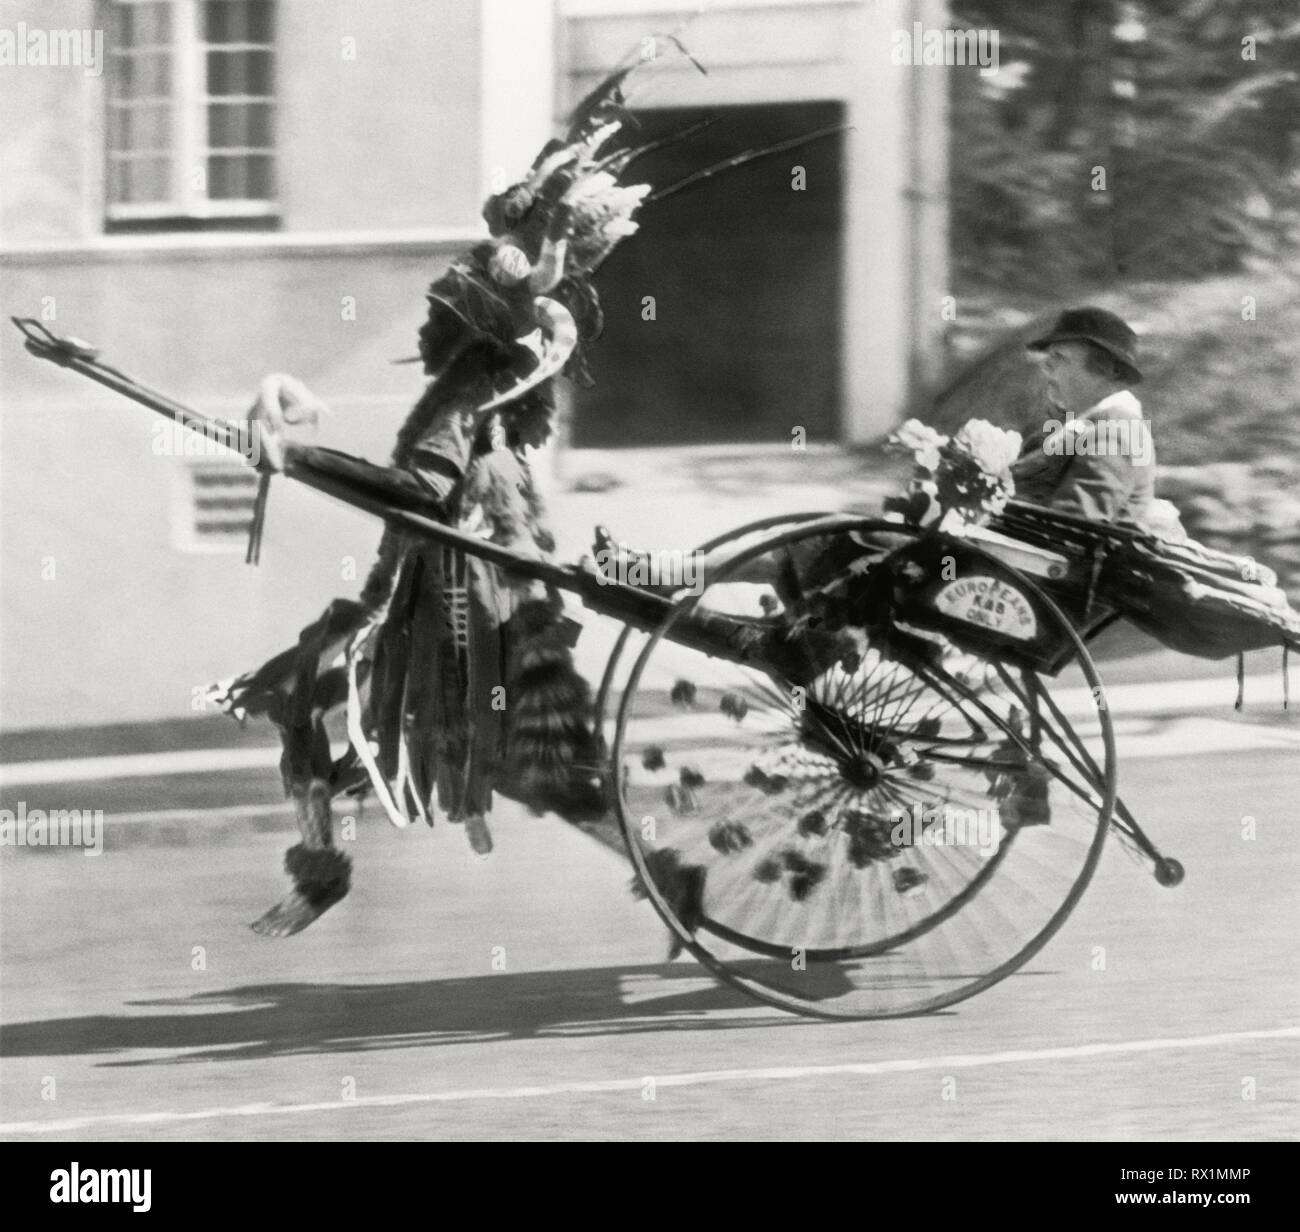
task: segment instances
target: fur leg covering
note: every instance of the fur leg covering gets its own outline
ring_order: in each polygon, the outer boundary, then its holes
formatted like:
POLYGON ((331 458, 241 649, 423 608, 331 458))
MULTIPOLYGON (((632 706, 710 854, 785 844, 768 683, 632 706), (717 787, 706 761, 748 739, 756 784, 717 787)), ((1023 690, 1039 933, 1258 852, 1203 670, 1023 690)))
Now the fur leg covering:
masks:
POLYGON ((345 896, 350 887, 351 860, 348 856, 334 848, 314 849, 298 844, 288 849, 285 856, 285 870, 293 880, 296 892, 300 894, 312 905, 322 911, 345 896))
POLYGON ((303 841, 287 850, 284 867, 293 881, 293 888, 287 896, 251 925, 255 932, 268 937, 288 936, 301 931, 347 894, 350 887, 351 862, 349 857, 332 846, 329 784, 320 779, 312 779, 308 785, 294 784, 291 792, 303 841))

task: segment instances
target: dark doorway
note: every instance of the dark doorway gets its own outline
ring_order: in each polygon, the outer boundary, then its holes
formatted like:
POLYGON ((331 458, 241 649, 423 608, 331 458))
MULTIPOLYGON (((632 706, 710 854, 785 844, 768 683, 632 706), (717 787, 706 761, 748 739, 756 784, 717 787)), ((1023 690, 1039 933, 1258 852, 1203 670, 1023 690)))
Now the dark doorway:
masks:
MULTIPOLYGON (((588 352, 595 387, 577 391, 573 443, 585 447, 790 440, 792 428, 802 424, 811 440, 836 437, 840 390, 840 281, 842 217, 842 136, 838 134, 715 176, 642 208, 640 233, 614 252, 596 279, 607 321, 603 335, 588 352), (654 320, 643 319, 645 297, 654 299, 654 320), (803 167, 803 188, 795 188, 795 167, 803 167)), ((624 175, 624 181, 664 187, 738 153, 841 123, 844 107, 835 102, 640 111, 634 141, 653 140, 709 118, 716 123, 693 138, 647 155, 624 175)))

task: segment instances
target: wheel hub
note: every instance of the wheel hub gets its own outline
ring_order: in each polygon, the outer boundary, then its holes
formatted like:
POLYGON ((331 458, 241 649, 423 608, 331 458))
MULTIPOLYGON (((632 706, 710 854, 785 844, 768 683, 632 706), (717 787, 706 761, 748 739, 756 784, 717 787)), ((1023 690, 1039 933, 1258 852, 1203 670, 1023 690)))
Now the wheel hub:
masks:
POLYGON ((877 785, 885 768, 885 761, 875 753, 863 751, 841 762, 841 774, 850 785, 859 790, 865 790, 877 785))

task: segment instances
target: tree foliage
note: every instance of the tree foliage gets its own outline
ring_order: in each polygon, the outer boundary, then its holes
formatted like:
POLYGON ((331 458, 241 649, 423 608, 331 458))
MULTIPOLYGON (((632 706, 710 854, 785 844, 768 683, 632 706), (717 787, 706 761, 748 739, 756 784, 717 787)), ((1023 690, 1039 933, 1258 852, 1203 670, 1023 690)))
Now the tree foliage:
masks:
POLYGON ((953 249, 959 275, 967 285, 1042 293, 1131 279, 1181 278, 1237 270, 1251 254, 1273 254, 1291 226, 1300 174, 1300 11, 1294 0, 1069 0, 1034 6, 1017 0, 957 0, 951 24, 998 30, 1000 71, 990 76, 957 71, 953 79, 953 249))

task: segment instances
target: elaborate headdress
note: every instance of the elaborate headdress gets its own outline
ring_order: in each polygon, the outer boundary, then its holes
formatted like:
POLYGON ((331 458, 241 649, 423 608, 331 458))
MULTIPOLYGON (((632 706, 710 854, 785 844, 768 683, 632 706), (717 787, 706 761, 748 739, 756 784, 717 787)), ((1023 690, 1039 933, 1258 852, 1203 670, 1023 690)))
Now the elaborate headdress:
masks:
POLYGON ((496 393, 484 410, 514 402, 560 373, 589 382, 582 349, 600 333, 604 321, 591 276, 618 242, 638 229, 633 216, 651 189, 649 184, 621 185, 618 179, 634 159, 651 147, 632 148, 619 144, 628 120, 621 88, 635 65, 611 73, 576 109, 565 136, 548 141, 524 178, 487 199, 482 212, 492 237, 455 262, 430 287, 428 317, 420 332, 420 356, 429 375, 437 375, 469 345, 487 356, 498 380, 496 393))

